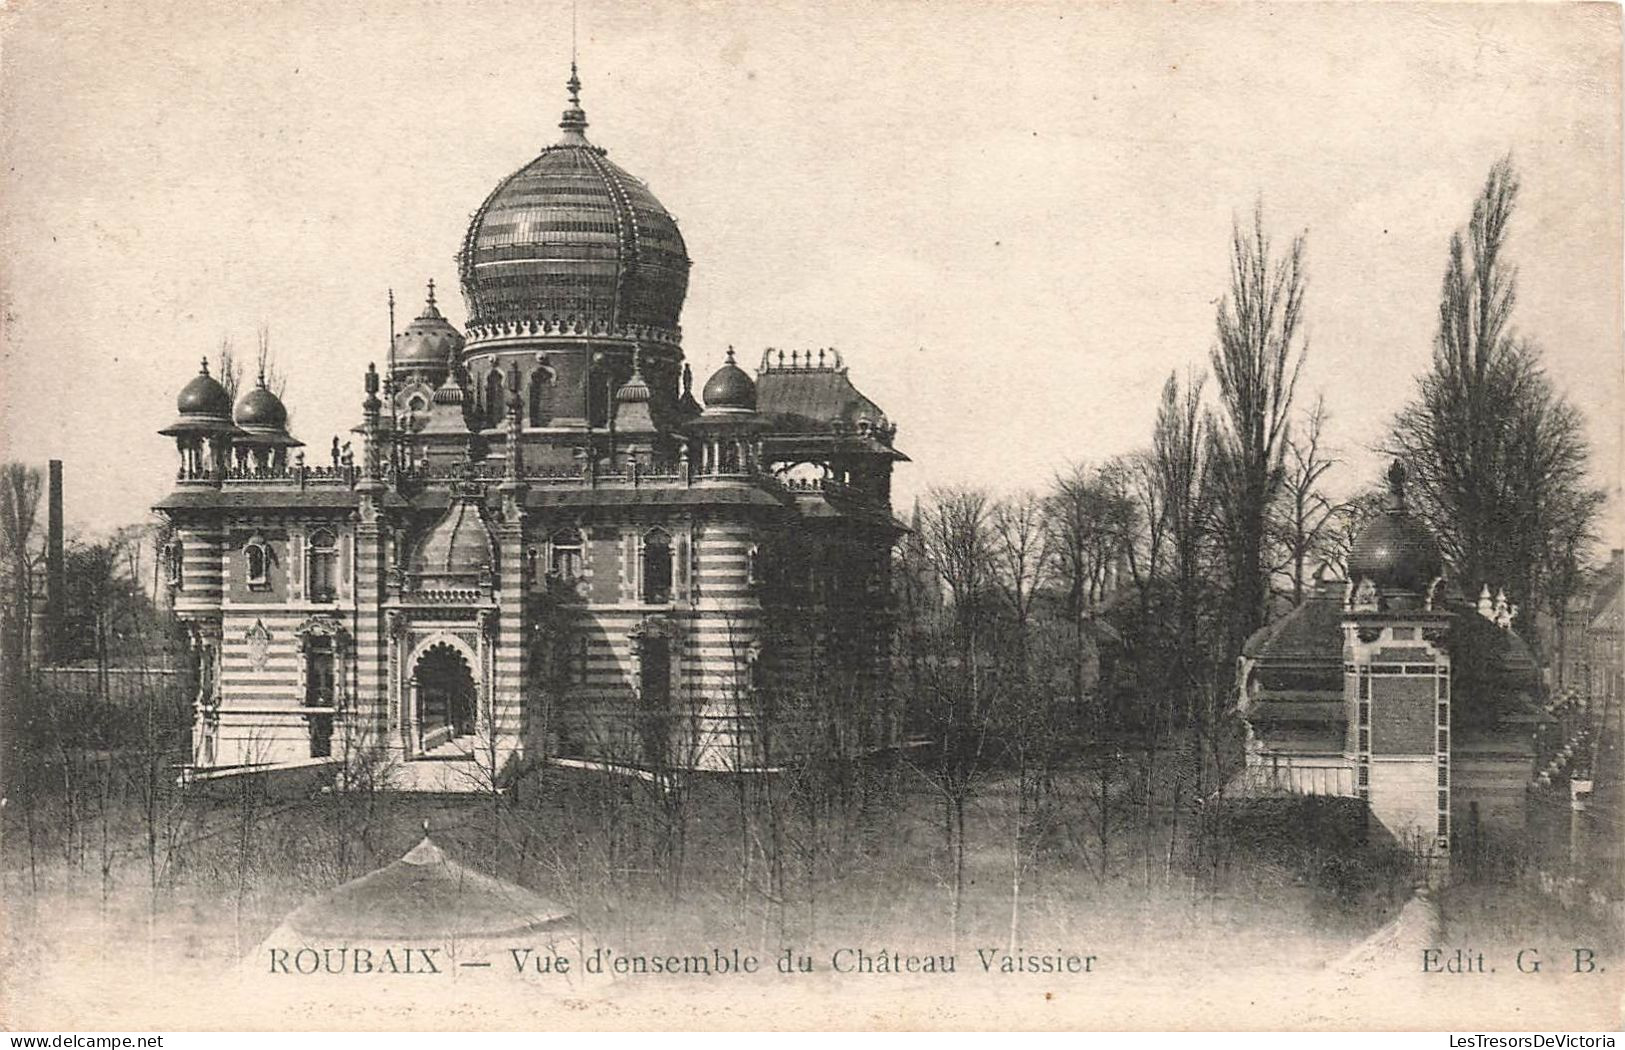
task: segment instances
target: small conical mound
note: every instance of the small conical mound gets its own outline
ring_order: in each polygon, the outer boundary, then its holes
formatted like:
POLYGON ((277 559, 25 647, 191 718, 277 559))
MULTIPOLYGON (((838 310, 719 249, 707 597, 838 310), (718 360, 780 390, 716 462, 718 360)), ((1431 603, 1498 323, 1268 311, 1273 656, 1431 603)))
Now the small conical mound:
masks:
POLYGON ((285 927, 304 937, 339 943, 361 939, 388 939, 418 941, 441 938, 469 939, 509 936, 559 924, 570 918, 569 910, 529 889, 470 869, 450 859, 427 835, 411 850, 392 864, 346 883, 294 912, 285 922, 285 927))

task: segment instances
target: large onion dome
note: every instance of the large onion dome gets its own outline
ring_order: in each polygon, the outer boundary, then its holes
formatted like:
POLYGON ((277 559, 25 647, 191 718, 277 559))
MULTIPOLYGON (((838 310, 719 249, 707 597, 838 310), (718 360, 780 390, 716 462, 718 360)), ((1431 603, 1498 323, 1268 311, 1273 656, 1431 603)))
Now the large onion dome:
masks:
POLYGON ((587 122, 579 104, 579 80, 572 65, 569 106, 560 125, 564 132, 560 141, 499 183, 474 215, 459 255, 460 279, 468 310, 468 329, 471 340, 512 330, 627 334, 661 341, 676 342, 690 264, 677 223, 643 183, 610 161, 584 135, 587 122))
POLYGON ((1349 580, 1357 586, 1364 580, 1370 580, 1380 592, 1398 591, 1422 595, 1443 572, 1443 557, 1428 529, 1406 512, 1403 465, 1395 462, 1388 474, 1390 490, 1384 509, 1364 525, 1352 544, 1348 565, 1349 580))
POLYGON ((442 373, 461 351, 464 344, 464 336, 438 311, 435 295, 434 282, 430 279, 424 311, 394 338, 394 364, 397 369, 442 373))
POLYGON ((425 534, 413 554, 409 572, 419 588, 475 586, 486 573, 494 570, 496 562, 492 536, 479 511, 478 497, 473 495, 457 495, 441 519, 425 534))
POLYGON ((181 436, 191 434, 233 434, 237 432, 232 417, 231 398, 225 389, 209 372, 207 359, 202 359, 199 373, 185 385, 177 397, 177 420, 159 432, 170 436, 181 436))
POLYGON ((726 361, 707 381, 703 389, 703 395, 706 411, 754 412, 757 406, 757 391, 755 381, 735 363, 734 350, 730 347, 727 352, 726 361))

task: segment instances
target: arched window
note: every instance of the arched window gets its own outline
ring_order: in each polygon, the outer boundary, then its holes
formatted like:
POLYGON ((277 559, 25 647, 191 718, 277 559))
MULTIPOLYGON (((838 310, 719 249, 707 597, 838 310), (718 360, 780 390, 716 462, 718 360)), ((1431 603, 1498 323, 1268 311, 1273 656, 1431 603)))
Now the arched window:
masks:
POLYGON ((529 415, 530 425, 534 427, 546 426, 551 420, 554 408, 553 397, 555 377, 552 371, 546 368, 539 368, 531 374, 529 390, 529 415))
POLYGON ((646 603, 665 603, 671 601, 672 567, 671 537, 663 530, 656 528, 646 533, 643 539, 642 598, 646 603))
POLYGON ((747 584, 751 586, 757 586, 761 584, 759 550, 757 545, 751 545, 746 551, 746 566, 747 584))
POLYGON ((551 538, 550 572, 568 582, 579 578, 582 573, 583 540, 580 532, 572 527, 557 531, 551 538))
POLYGON ((318 529, 310 534, 308 545, 307 593, 310 601, 327 602, 335 600, 337 595, 337 542, 334 533, 326 529, 318 529))
POLYGON ((505 387, 503 374, 499 368, 494 368, 487 374, 486 385, 486 399, 487 425, 491 427, 499 427, 503 425, 505 416, 505 387))
POLYGON ((166 546, 166 565, 169 584, 178 589, 182 588, 184 575, 183 570, 183 544, 178 540, 173 540, 166 546))
POLYGON ((249 587, 255 589, 263 589, 269 586, 268 574, 269 552, 264 541, 257 536, 248 541, 243 549, 246 580, 249 587))

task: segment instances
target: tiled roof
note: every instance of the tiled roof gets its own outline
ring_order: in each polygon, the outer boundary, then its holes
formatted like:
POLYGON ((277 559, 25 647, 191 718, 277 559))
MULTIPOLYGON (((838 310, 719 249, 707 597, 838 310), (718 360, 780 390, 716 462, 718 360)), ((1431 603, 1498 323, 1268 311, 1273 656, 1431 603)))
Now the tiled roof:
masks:
POLYGON ((1312 593, 1304 602, 1281 618, 1257 631, 1248 639, 1243 651, 1245 655, 1262 659, 1297 662, 1333 661, 1341 665, 1343 641, 1341 625, 1343 614, 1342 594, 1336 593, 1312 593))
MULTIPOLYGON (((312 487, 301 490, 295 487, 233 487, 229 485, 220 489, 204 487, 175 490, 154 505, 157 510, 259 509, 269 510, 286 508, 301 509, 349 509, 359 506, 359 495, 347 486, 328 486, 312 487)), ((384 497, 391 506, 405 506, 406 502, 391 492, 384 497)))
POLYGON ((826 430, 837 420, 852 429, 861 417, 877 423, 885 416, 882 410, 854 387, 844 369, 810 369, 806 370, 768 370, 761 373, 757 382, 757 407, 759 413, 774 420, 781 429, 826 430))

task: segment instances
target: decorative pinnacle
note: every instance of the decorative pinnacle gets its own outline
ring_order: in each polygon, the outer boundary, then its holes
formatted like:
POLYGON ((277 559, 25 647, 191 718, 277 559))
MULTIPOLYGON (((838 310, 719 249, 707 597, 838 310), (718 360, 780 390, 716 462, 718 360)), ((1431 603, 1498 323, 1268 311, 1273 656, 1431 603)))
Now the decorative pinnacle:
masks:
POLYGON ((436 305, 435 290, 435 283, 432 277, 427 282, 427 304, 432 307, 436 305))
POLYGON ((200 359, 201 370, 201 374, 205 376, 209 376, 209 368, 206 356, 200 359))
POLYGON ((731 365, 735 365, 735 352, 733 346, 729 345, 726 352, 726 364, 731 365))
POLYGON ((1398 507, 1403 509, 1405 501, 1405 495, 1404 488, 1406 471, 1402 463, 1396 460, 1390 467, 1387 473, 1387 478, 1392 502, 1398 507))
POLYGON ((585 115, 580 103, 580 82, 575 61, 572 59, 570 79, 566 82, 569 96, 569 106, 564 112, 559 126, 565 133, 563 141, 567 144, 584 144, 586 140, 583 133, 588 125, 585 115))

